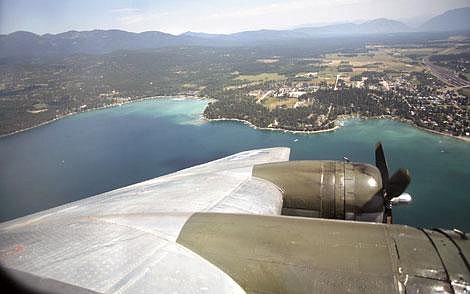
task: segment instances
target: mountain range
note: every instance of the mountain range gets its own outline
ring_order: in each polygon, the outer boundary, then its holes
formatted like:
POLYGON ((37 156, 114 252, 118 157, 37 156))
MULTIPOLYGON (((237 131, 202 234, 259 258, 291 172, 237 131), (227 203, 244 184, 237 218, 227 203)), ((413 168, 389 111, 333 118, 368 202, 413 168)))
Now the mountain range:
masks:
POLYGON ((60 54, 66 55, 77 53, 102 54, 121 49, 146 49, 173 46, 189 46, 194 45, 211 46, 244 45, 265 42, 270 42, 294 40, 302 40, 326 37, 373 35, 421 32, 466 31, 470 31, 470 7, 450 10, 440 15, 433 17, 417 28, 412 28, 399 21, 381 18, 357 24, 353 23, 346 23, 314 27, 307 27, 288 30, 267 30, 247 31, 230 34, 212 34, 191 32, 175 35, 154 31, 135 33, 118 30, 70 31, 62 33, 38 35, 33 33, 20 31, 5 35, 0 35, 0 58, 16 56, 38 56, 60 54))
POLYGON ((450 10, 427 21, 418 28, 422 31, 451 31, 466 30, 470 29, 470 7, 463 8, 450 10))

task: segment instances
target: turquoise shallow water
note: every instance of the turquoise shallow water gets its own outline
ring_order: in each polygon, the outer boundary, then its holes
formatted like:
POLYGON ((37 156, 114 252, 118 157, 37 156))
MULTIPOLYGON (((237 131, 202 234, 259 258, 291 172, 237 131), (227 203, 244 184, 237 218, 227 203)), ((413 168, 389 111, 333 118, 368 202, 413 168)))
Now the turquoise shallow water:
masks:
POLYGON ((146 101, 75 115, 42 127, 0 139, 0 221, 3 221, 114 189, 248 149, 281 146, 291 147, 291 159, 341 159, 345 156, 352 160, 374 163, 373 148, 377 141, 383 142, 391 172, 403 166, 409 168, 413 178, 408 190, 415 197, 411 205, 394 208, 395 222, 428 227, 461 228, 470 232, 470 144, 451 138, 432 134, 395 121, 383 120, 360 121, 354 120, 346 121, 344 127, 334 132, 310 135, 256 130, 237 122, 205 122, 199 118, 206 104, 203 100, 160 99, 146 101))

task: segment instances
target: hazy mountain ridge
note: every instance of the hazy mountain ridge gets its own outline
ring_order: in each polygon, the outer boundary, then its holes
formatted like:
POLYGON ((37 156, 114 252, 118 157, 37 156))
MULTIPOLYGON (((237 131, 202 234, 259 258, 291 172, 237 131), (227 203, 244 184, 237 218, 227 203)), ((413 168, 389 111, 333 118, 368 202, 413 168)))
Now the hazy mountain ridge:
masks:
POLYGON ((161 32, 155 31, 139 33, 135 33, 118 30, 95 30, 91 31, 70 31, 58 34, 46 34, 42 36, 27 32, 20 31, 5 35, 0 35, 0 57, 13 56, 32 55, 66 54, 83 53, 100 54, 110 52, 121 49, 138 49, 155 48, 187 44, 190 45, 194 43, 194 38, 189 36, 176 36, 161 32))
POLYGON ((65 55, 78 53, 99 54, 107 53, 117 50, 149 49, 173 46, 190 46, 194 45, 211 46, 247 45, 269 42, 312 39, 322 37, 374 35, 432 31, 451 31, 470 30, 470 7, 448 11, 429 20, 417 29, 413 29, 401 22, 382 18, 359 23, 346 23, 315 27, 307 27, 288 30, 265 30, 247 31, 230 34, 213 34, 189 32, 178 35, 174 35, 157 31, 150 31, 139 33, 135 33, 119 30, 70 31, 58 34, 49 34, 39 35, 28 32, 20 31, 5 35, 0 35, 0 58, 16 56, 40 56, 60 54, 65 55))
POLYGON ((461 8, 450 10, 427 21, 419 27, 419 30, 424 31, 451 31, 470 30, 470 7, 461 8))
POLYGON ((304 28, 295 29, 294 31, 298 32, 302 32, 310 36, 334 34, 334 35, 369 34, 397 33, 402 32, 406 32, 411 31, 411 28, 401 22, 383 18, 381 18, 358 24, 352 23, 348 23, 324 26, 320 27, 304 28))

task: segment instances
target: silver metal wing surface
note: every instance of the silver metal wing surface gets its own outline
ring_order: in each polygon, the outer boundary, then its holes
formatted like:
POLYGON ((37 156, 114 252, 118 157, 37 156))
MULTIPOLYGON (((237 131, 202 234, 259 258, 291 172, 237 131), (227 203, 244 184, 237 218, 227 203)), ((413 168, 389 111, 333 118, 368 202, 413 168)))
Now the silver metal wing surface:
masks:
POLYGON ((158 293, 176 289, 180 292, 245 292, 234 280, 217 267, 195 253, 176 242, 182 228, 188 219, 196 212, 211 212, 280 215, 282 207, 282 193, 271 183, 251 176, 253 165, 272 162, 288 161, 290 152, 289 148, 271 148, 244 152, 143 182, 71 203, 0 224, 0 264, 21 280, 40 280, 45 289, 78 289, 99 292, 147 292, 158 293))

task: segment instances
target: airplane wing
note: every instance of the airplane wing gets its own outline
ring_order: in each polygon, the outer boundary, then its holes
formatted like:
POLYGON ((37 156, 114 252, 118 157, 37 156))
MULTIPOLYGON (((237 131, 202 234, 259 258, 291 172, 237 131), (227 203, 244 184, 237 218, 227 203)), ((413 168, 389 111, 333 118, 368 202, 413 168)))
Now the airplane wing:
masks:
POLYGON ((140 183, 67 204, 28 216, 0 224, 0 263, 17 279, 51 291, 64 292, 167 292, 171 289, 177 289, 181 292, 245 292, 242 288, 226 273, 197 254, 176 242, 180 232, 188 219, 197 212, 209 212, 280 215, 282 207, 282 193, 275 185, 267 181, 252 177, 252 167, 257 164, 288 161, 290 152, 289 148, 272 148, 244 152, 140 183))
MULTIPOLYGON (((390 224, 360 222, 360 217, 383 207, 382 185, 379 170, 366 164, 324 161, 288 162, 289 148, 273 148, 243 152, 215 161, 0 224, 0 263, 16 280, 48 293, 166 293, 171 292, 194 293, 336 293, 468 293, 470 289, 470 235, 458 230, 429 230, 390 224), (322 218, 295 217, 299 209, 303 214, 317 211, 322 218), (350 218, 357 221, 344 221, 350 218)), ((399 193, 398 185, 389 184, 391 195, 399 193)), ((392 176, 389 183, 393 183, 397 176, 392 176)))

